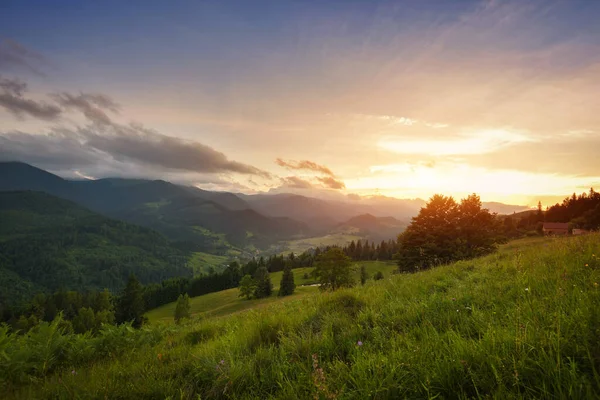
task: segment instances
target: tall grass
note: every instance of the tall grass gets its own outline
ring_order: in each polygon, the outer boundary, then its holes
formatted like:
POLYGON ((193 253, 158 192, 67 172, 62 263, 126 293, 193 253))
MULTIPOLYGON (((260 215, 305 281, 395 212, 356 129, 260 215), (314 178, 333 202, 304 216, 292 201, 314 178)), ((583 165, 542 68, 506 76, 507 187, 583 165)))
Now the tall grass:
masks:
POLYGON ((356 398, 558 398, 587 399, 600 397, 600 235, 575 238, 553 239, 520 247, 516 242, 485 258, 461 262, 413 275, 402 275, 335 293, 319 293, 221 318, 208 318, 179 326, 158 326, 131 333, 127 327, 94 338, 59 333, 57 326, 47 326, 48 331, 18 337, 0 330, 0 364, 6 397, 39 398, 231 398, 236 399, 263 398, 301 399, 356 398))

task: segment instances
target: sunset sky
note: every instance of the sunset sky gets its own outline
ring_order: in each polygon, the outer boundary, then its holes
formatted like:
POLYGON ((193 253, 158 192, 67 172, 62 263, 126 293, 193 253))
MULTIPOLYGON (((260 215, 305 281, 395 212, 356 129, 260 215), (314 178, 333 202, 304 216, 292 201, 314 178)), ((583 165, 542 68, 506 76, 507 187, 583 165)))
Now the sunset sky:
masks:
POLYGON ((160 178, 210 189, 251 193, 263 191, 310 193, 327 190, 345 195, 383 195, 404 198, 427 198, 436 192, 460 197, 476 191, 483 200, 519 204, 552 203, 570 193, 600 186, 600 0, 489 1, 362 1, 356 0, 316 1, 51 1, 3 0, 0 4, 0 160, 21 160, 67 177, 94 178, 113 176, 160 178))

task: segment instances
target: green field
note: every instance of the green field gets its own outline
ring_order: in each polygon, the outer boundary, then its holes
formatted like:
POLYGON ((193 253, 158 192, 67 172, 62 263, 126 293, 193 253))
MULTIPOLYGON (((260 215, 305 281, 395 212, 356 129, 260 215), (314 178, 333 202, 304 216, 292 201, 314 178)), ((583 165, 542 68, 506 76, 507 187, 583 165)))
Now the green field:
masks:
POLYGON ((322 247, 336 245, 344 246, 354 240, 355 241, 365 238, 357 235, 346 233, 333 233, 323 236, 315 237, 293 240, 282 243, 284 249, 283 254, 288 254, 292 252, 299 254, 311 248, 322 247))
POLYGON ((211 272, 211 270, 218 273, 223 271, 227 266, 227 262, 229 259, 229 257, 216 255, 200 252, 193 252, 189 260, 189 264, 193 269, 195 277, 202 274, 207 274, 211 272))
MULTIPOLYGON (((277 293, 283 272, 279 271, 270 274, 274 289, 274 293, 271 297, 264 299, 252 300, 248 300, 238 297, 239 292, 237 288, 225 290, 196 297, 190 299, 191 311, 192 315, 196 317, 222 316, 272 303, 281 299, 277 297, 277 293)), ((299 268, 293 270, 297 289, 293 296, 283 298, 286 300, 303 296, 307 294, 314 293, 318 288, 314 286, 301 286, 304 285, 311 285, 316 283, 315 279, 309 276, 313 268, 299 268), (308 278, 304 278, 304 274, 308 274, 308 278)), ((391 262, 367 261, 363 262, 356 262, 354 270, 355 280, 359 281, 359 265, 365 265, 371 279, 377 271, 381 271, 386 278, 391 276, 394 269, 396 269, 396 265, 391 262)), ((150 322, 173 322, 173 319, 176 303, 174 302, 149 311, 146 315, 150 322)))
MULTIPOLYGON (((479 398, 502 399, 542 398, 547 399, 599 399, 600 393, 600 234, 591 234, 583 237, 530 239, 510 243, 497 252, 482 258, 459 262, 415 274, 401 275, 334 293, 304 292, 283 301, 273 298, 258 302, 235 303, 235 290, 231 290, 230 304, 252 304, 252 309, 237 313, 212 311, 215 316, 196 319, 183 325, 153 324, 140 330, 112 326, 95 338, 61 333, 58 324, 21 337, 1 333, 0 378, 4 384, 3 398, 159 398, 298 399, 479 398)), ((228 307, 222 291, 211 301, 195 305, 197 312, 211 312, 219 302, 228 307)))

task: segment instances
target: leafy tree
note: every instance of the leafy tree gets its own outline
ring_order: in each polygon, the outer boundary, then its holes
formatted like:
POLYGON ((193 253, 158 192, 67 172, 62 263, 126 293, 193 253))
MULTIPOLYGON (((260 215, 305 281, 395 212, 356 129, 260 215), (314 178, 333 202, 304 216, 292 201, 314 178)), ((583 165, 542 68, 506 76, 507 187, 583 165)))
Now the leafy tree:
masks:
POLYGON ((410 225, 399 237, 400 248, 397 257, 400 272, 412 272, 457 260, 475 257, 492 252, 496 247, 496 243, 501 240, 500 227, 495 215, 483 208, 479 196, 473 194, 464 199, 458 205, 453 198, 435 194, 413 219, 410 225))
POLYGON ((384 279, 384 276, 382 272, 381 271, 377 271, 377 272, 374 276, 374 280, 380 280, 384 279))
POLYGON ((314 271, 319 280, 321 290, 335 290, 344 287, 350 287, 354 285, 354 282, 352 278, 351 259, 344 254, 341 248, 334 247, 318 256, 314 263, 315 267, 314 271))
POLYGON ((364 265, 361 265, 360 270, 360 277, 361 285, 364 285, 368 279, 369 278, 368 274, 364 265))
POLYGON ((279 296, 285 296, 293 294, 296 286, 294 280, 294 275, 291 266, 286 266, 283 271, 283 273, 280 285, 279 296))
POLYGON ((144 321, 143 315, 145 310, 141 283, 136 279, 135 275, 130 275, 126 286, 119 300, 118 313, 118 322, 122 323, 131 321, 133 327, 140 328, 144 321))
POLYGON ((239 286, 239 297, 246 297, 249 301, 254 294, 256 287, 256 281, 248 273, 241 278, 239 286))
POLYGON ((265 266, 261 266, 256 270, 255 275, 256 287, 254 292, 255 298, 260 298, 269 297, 272 293, 273 287, 268 270, 265 266))
POLYGON ((191 309, 189 297, 187 293, 179 296, 176 306, 175 311, 174 318, 176 323, 179 323, 182 319, 191 317, 191 309))
POLYGON ((91 308, 85 307, 79 308, 78 314, 73 320, 73 329, 75 333, 83 333, 95 330, 97 326, 96 319, 94 312, 91 308))

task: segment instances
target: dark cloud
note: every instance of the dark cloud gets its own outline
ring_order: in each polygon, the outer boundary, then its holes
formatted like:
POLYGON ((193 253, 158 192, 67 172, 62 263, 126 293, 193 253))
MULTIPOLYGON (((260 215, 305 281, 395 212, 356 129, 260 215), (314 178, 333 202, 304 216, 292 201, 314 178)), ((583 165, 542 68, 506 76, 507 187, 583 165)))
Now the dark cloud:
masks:
POLYGON ((316 179, 326 186, 327 188, 334 189, 345 189, 346 187, 344 183, 340 180, 338 180, 332 177, 317 177, 316 179))
POLYGON ((28 115, 47 120, 57 119, 65 110, 71 109, 81 112, 92 124, 72 130, 56 126, 49 135, 38 135, 20 132, 0 132, 0 159, 20 160, 56 170, 72 169, 84 166, 104 166, 127 165, 130 171, 140 168, 161 170, 165 173, 221 174, 234 173, 272 178, 269 173, 253 166, 229 159, 226 155, 202 143, 173 137, 145 128, 141 125, 122 125, 112 121, 105 111, 116 112, 120 111, 120 106, 109 97, 102 94, 81 93, 76 95, 64 92, 49 95, 55 103, 49 104, 25 98, 24 94, 27 90, 27 84, 18 80, 6 79, 0 76, 0 106, 18 116, 28 115))
POLYGON ((120 106, 110 98, 108 96, 101 94, 80 93, 79 95, 73 95, 69 93, 64 92, 53 94, 52 97, 58 104, 68 109, 74 109, 79 111, 92 122, 103 124, 110 124, 111 120, 104 110, 108 110, 116 113, 120 111, 120 106))
POLYGON ((281 178, 282 186, 283 187, 289 188, 304 189, 309 189, 313 188, 313 185, 308 181, 295 176, 288 176, 290 177, 281 178))
POLYGON ((23 96, 27 89, 27 84, 16 79, 8 79, 0 76, 0 106, 18 117, 27 115, 46 120, 52 120, 58 118, 63 111, 59 106, 29 99, 23 96))
POLYGON ((199 173, 235 173, 260 176, 270 178, 270 174, 253 166, 228 159, 224 154, 200 143, 167 136, 136 125, 124 126, 116 124, 94 125, 73 131, 57 129, 49 135, 37 135, 20 132, 0 133, 0 158, 20 160, 43 166, 76 166, 109 163, 111 159, 119 163, 141 164, 148 167, 199 173))
POLYGON ((278 157, 275 161, 277 165, 293 170, 310 170, 316 172, 322 173, 333 177, 334 175, 330 169, 325 166, 317 164, 311 161, 306 160, 295 162, 297 161, 285 161, 278 157))
POLYGON ((0 70, 16 70, 25 69, 36 74, 43 75, 40 69, 40 67, 45 61, 44 57, 38 53, 27 48, 21 44, 11 39, 0 39, 0 70))
POLYGON ((63 170, 94 166, 104 163, 105 158, 93 149, 86 146, 79 136, 71 132, 53 132, 47 135, 41 135, 15 131, 16 132, 0 133, 0 161, 21 161, 52 170, 63 170))
POLYGON ((111 155, 114 159, 121 160, 126 159, 153 165, 159 165, 165 168, 206 173, 220 173, 227 172, 270 177, 268 173, 253 166, 228 159, 225 154, 219 152, 208 146, 195 141, 190 141, 161 134, 138 125, 123 126, 111 123, 106 129, 94 129, 89 127, 81 132, 88 146, 111 155))

